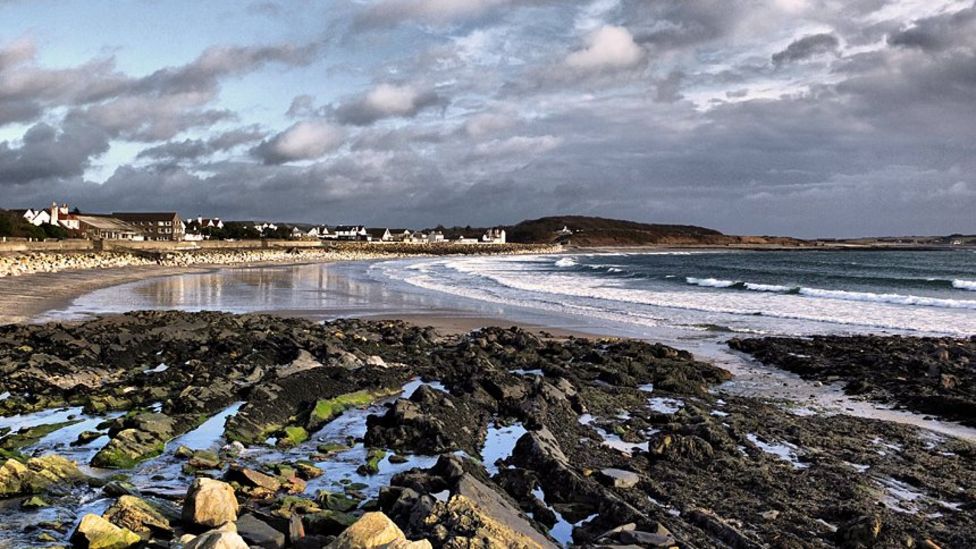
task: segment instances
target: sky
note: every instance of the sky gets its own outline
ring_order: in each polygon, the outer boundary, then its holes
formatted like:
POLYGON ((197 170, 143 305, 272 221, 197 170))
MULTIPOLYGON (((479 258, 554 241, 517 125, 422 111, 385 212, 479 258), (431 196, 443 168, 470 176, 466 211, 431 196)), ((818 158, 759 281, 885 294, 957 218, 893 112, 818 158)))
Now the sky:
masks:
POLYGON ((976 3, 972 0, 244 0, 0 0, 0 208, 39 207, 58 200, 91 212, 130 210, 178 211, 181 215, 336 224, 357 223, 380 226, 495 225, 550 215, 575 214, 708 226, 728 233, 812 237, 976 233, 976 3))

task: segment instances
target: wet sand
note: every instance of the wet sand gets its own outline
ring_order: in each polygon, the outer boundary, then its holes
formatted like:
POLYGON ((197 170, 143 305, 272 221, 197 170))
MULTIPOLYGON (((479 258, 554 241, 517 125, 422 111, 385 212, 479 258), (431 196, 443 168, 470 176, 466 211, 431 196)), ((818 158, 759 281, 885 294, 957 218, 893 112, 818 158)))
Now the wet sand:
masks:
POLYGON ((7 324, 27 322, 36 316, 46 311, 65 306, 75 298, 95 290, 154 277, 206 271, 211 268, 177 268, 153 266, 129 267, 90 270, 64 271, 53 273, 40 273, 0 279, 0 324, 7 324))

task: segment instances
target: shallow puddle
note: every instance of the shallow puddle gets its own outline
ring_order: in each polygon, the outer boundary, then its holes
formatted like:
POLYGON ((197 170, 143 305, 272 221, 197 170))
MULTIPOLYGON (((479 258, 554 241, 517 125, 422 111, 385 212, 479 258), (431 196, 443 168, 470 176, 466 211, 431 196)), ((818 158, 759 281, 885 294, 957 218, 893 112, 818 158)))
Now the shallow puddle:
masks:
POLYGON ((482 461, 490 476, 498 473, 497 461, 506 459, 511 456, 517 442, 520 437, 528 432, 520 422, 506 426, 502 426, 495 424, 489 426, 484 446, 481 451, 482 461))

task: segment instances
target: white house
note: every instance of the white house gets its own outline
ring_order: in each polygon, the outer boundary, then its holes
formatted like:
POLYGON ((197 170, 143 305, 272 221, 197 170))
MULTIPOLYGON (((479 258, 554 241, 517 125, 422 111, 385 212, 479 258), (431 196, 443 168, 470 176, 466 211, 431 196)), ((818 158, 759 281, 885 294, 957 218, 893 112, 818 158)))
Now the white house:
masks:
POLYGON ((386 242, 392 240, 392 235, 388 228, 371 228, 366 230, 367 234, 367 240, 374 242, 386 242))
POLYGON ((262 236, 263 236, 267 230, 269 232, 278 230, 278 226, 272 223, 264 222, 259 222, 254 225, 254 229, 258 231, 262 236))
POLYGON ((198 216, 195 220, 198 228, 213 228, 222 229, 224 226, 224 224, 220 218, 205 218, 198 216))
POLYGON ((47 224, 57 224, 56 222, 52 223, 52 218, 50 213, 46 210, 39 210, 35 211, 29 210, 24 216, 32 225, 39 226, 47 224), (30 217, 27 215, 32 214, 30 217))
POLYGON ((434 231, 427 236, 427 242, 432 243, 440 243, 445 241, 445 237, 443 233, 439 231, 434 231))
POLYGON ((483 243, 498 244, 502 244, 506 243, 506 232, 504 229, 494 228, 489 230, 482 236, 481 240, 483 243))
POLYGON ((412 240, 413 234, 410 230, 406 229, 395 229, 390 231, 391 235, 391 240, 397 242, 409 242, 412 240))
POLYGON ((367 240, 368 234, 365 226, 351 226, 341 225, 334 228, 335 239, 336 238, 340 240, 367 240))
POLYGON ((564 226, 561 230, 557 231, 556 232, 557 236, 571 236, 574 232, 567 227, 569 226, 564 226))

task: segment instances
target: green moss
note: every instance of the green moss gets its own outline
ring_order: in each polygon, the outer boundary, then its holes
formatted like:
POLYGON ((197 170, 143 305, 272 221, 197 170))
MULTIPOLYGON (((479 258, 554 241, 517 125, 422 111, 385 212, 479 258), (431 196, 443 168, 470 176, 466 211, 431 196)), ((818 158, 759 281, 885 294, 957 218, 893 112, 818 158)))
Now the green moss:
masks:
POLYGON ((379 449, 369 449, 367 453, 367 458, 366 463, 360 466, 357 470, 358 473, 364 475, 372 475, 379 472, 379 463, 386 457, 387 453, 386 451, 379 449))
POLYGON ((398 391, 390 389, 375 391, 364 390, 340 395, 334 398, 319 400, 311 412, 308 423, 309 430, 313 432, 340 415, 348 409, 368 406, 380 398, 394 394, 398 391))
POLYGON ((277 445, 284 448, 296 446, 308 440, 309 434, 307 430, 300 426, 288 426, 283 429, 283 435, 277 439, 277 445))
POLYGON ((163 442, 159 442, 142 455, 135 456, 128 453, 121 449, 111 447, 111 444, 99 451, 92 460, 92 465, 96 467, 111 469, 132 469, 143 461, 160 455, 164 452, 165 446, 163 442))
POLYGON ((42 425, 37 426, 11 434, 3 438, 0 446, 5 450, 15 450, 29 446, 37 442, 44 437, 65 427, 81 422, 81 420, 74 420, 65 422, 42 425))
POLYGON ((339 443, 331 442, 318 445, 317 450, 318 452, 326 455, 345 450, 349 449, 349 446, 339 443))

